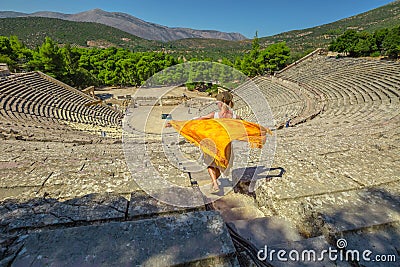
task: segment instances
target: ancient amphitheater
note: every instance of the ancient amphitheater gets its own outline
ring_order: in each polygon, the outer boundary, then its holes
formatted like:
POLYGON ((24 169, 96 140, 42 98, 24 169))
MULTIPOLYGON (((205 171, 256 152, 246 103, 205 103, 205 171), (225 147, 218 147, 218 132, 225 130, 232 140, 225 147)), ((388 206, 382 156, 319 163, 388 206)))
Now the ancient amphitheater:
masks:
MULTIPOLYGON (((163 266, 180 265, 209 266, 398 266, 400 259, 400 112, 400 62, 346 58, 329 58, 319 50, 273 76, 256 77, 254 81, 268 100, 275 119, 273 129, 278 142, 273 165, 260 176, 254 193, 248 191, 249 182, 243 177, 231 192, 211 203, 189 208, 168 205, 149 196, 135 183, 126 163, 121 140, 122 114, 108 105, 95 104, 95 99, 41 73, 6 74, 0 77, 0 150, 0 247, 0 266, 163 266), (337 252, 330 258, 321 252, 331 250, 337 252), (359 252, 359 258, 344 257, 355 252, 359 252), (307 252, 308 259, 301 259, 302 252, 307 252), (287 251, 278 257, 277 250, 287 251), (316 251, 315 259, 309 251, 316 251)), ((208 195, 200 186, 209 181, 206 174, 191 175, 168 164, 163 158, 163 149, 158 139, 146 141, 156 163, 174 182, 193 191, 192 198, 206 202, 208 195)), ((238 99, 237 111, 250 120, 251 116, 238 99)), ((146 170, 137 169, 138 175, 146 176, 146 170)), ((191 144, 182 144, 190 150, 191 144)))

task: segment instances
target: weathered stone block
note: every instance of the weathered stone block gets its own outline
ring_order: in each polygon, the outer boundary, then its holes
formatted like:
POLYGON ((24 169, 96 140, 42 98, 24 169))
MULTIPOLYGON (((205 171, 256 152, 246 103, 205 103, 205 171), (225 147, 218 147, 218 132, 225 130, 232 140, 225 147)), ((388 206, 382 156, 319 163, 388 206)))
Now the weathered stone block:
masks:
POLYGON ((114 222, 100 225, 61 229, 30 234, 28 238, 23 241, 24 246, 11 266, 139 266, 168 266, 182 264, 186 265, 237 266, 237 261, 235 257, 235 249, 229 235, 226 227, 218 213, 214 212, 194 212, 175 216, 120 223, 114 222))
POLYGON ((81 198, 73 199, 63 202, 59 202, 53 199, 36 199, 23 203, 16 201, 9 200, 2 203, 3 209, 1 209, 2 213, 0 219, 0 225, 8 231, 30 228, 37 228, 55 225, 78 222, 83 222, 102 221, 116 219, 124 219, 128 204, 128 202, 124 197, 108 194, 91 194, 81 198), (6 208, 7 212, 4 211, 6 208))

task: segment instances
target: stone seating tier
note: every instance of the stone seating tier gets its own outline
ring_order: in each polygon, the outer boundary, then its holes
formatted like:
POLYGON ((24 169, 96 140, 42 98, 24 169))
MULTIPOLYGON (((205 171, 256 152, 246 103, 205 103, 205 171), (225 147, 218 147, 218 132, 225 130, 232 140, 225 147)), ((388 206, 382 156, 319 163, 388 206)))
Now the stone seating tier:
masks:
POLYGON ((289 81, 307 90, 316 89, 322 93, 326 101, 325 109, 319 114, 324 118, 336 118, 335 122, 343 120, 349 121, 354 120, 358 121, 366 119, 371 120, 379 118, 383 120, 390 118, 396 115, 395 111, 398 106, 400 91, 400 64, 395 62, 378 61, 370 60, 345 58, 341 59, 334 59, 319 55, 315 55, 284 71, 277 74, 278 80, 289 81))
POLYGON ((1 112, 2 120, 15 122, 22 125, 33 125, 43 123, 47 125, 54 123, 50 128, 58 128, 57 124, 69 122, 81 124, 82 126, 73 125, 82 130, 86 129, 93 132, 99 126, 103 128, 120 128, 122 120, 122 114, 104 105, 86 106, 84 105, 94 101, 94 99, 79 91, 61 83, 46 75, 39 72, 30 72, 32 73, 10 75, 2 78, 0 82, 0 90, 1 100, 0 104, 2 108, 1 112))

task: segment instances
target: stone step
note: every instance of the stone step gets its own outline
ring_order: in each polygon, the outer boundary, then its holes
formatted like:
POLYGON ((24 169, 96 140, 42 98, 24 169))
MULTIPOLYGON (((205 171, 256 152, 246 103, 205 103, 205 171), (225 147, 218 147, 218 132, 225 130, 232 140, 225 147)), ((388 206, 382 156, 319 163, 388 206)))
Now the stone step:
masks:
POLYGON ((129 201, 125 198, 119 195, 111 194, 91 194, 81 197, 61 202, 51 198, 47 199, 39 198, 24 202, 20 202, 12 200, 8 200, 0 203, 0 232, 6 232, 51 227, 62 227, 63 225, 88 224, 103 221, 137 220, 145 218, 154 217, 174 214, 197 210, 204 210, 204 204, 200 206, 202 200, 198 193, 192 188, 188 188, 185 192, 192 192, 190 196, 194 199, 192 202, 188 196, 188 203, 195 205, 187 207, 180 207, 168 204, 156 199, 142 191, 136 191, 132 193, 129 201))
POLYGON ((197 205, 187 207, 183 207, 177 206, 163 202, 153 197, 142 191, 136 191, 132 193, 129 205, 128 214, 128 219, 134 220, 135 219, 145 218, 163 215, 167 215, 175 213, 180 213, 197 210, 200 211, 205 210, 204 201, 202 206, 198 206, 197 203, 201 197, 197 191, 191 188, 187 191, 193 191, 192 196, 195 200, 195 202, 188 200, 188 204, 195 204, 197 205))
POLYGON ((203 166, 196 162, 192 161, 183 161, 185 162, 180 162, 178 163, 178 167, 179 169, 184 171, 187 172, 199 171, 204 168, 203 166))
MULTIPOLYGON (((262 210, 266 213, 269 211, 273 211, 281 216, 286 218, 301 228, 304 228, 300 231, 311 236, 323 235, 328 236, 348 231, 355 231, 372 227, 377 227, 387 224, 400 221, 400 198, 399 200, 400 185, 397 181, 385 185, 348 191, 304 197, 293 199, 278 200, 263 198, 265 199, 257 198, 259 205, 263 205, 262 210)), ((266 191, 270 189, 271 185, 269 188, 265 187, 266 191)), ((263 194, 259 191, 259 195, 263 194)))
MULTIPOLYGON (((351 253, 349 252, 355 253, 356 261, 359 262, 360 266, 371 267, 380 267, 399 266, 400 256, 400 222, 396 222, 376 227, 354 231, 341 233, 343 234, 335 239, 337 243, 344 247, 345 252, 351 253), (372 251, 366 255, 363 256, 364 251, 372 251)), ((349 253, 349 257, 353 257, 349 253)))
POLYGON ((21 202, 10 200, 0 203, 0 229, 6 232, 57 226, 80 223, 90 223, 98 221, 121 220, 125 218, 128 201, 121 196, 109 194, 90 194, 85 196, 61 202, 54 199, 42 199, 44 198, 33 199, 27 202, 21 202))
MULTIPOLYGON (((400 203, 399 198, 400 186, 396 183, 390 183, 385 185, 357 190, 294 200, 288 200, 280 202, 275 208, 280 211, 283 207, 288 211, 284 215, 296 222, 298 227, 303 225, 298 223, 295 216, 291 218, 291 214, 301 213, 315 228, 311 235, 316 233, 324 235, 326 241, 333 249, 337 249, 337 245, 344 243, 343 252, 352 253, 357 249, 360 257, 357 261, 361 266, 398 266, 400 246, 400 203), (384 263, 375 261, 375 255, 385 255, 387 259, 393 261, 384 263), (361 259, 363 251, 370 250, 372 255, 367 255, 371 260, 369 261, 361 259), (393 262, 396 258, 397 262, 393 262)), ((299 263, 294 264, 281 262, 270 262, 275 266, 304 266, 299 263)), ((339 262, 330 261, 325 266, 337 266, 331 263, 346 266, 351 261, 344 260, 339 262)), ((281 248, 289 249, 296 244, 289 243, 288 245, 282 246, 280 245, 268 248, 278 250, 281 248)), ((314 241, 296 241, 297 246, 303 243, 312 242, 314 241)), ((310 266, 320 266, 324 264, 320 263, 321 265, 315 264, 310 266)), ((312 248, 311 244, 310 247, 304 246, 305 249, 312 248)), ((317 251, 321 252, 323 246, 317 251)), ((322 235, 319 239, 323 239, 322 235)))
POLYGON ((154 266, 190 265, 205 266, 239 266, 235 253, 235 248, 229 235, 226 226, 218 213, 213 211, 203 211, 187 213, 169 217, 163 217, 127 222, 113 222, 104 224, 52 230, 35 233, 19 238, 19 242, 22 246, 15 258, 8 266, 154 266))
POLYGON ((229 222, 239 220, 250 220, 264 217, 264 214, 259 210, 254 208, 244 207, 238 207, 236 208, 221 210, 221 215, 225 222, 229 222))
POLYGON ((205 169, 202 171, 190 172, 190 175, 192 179, 197 181, 197 182, 201 184, 206 183, 211 183, 211 180, 210 175, 209 175, 207 170, 205 169))
POLYGON ((250 242, 256 247, 260 249, 267 245, 269 246, 289 242, 303 240, 303 239, 299 234, 296 228, 289 222, 283 219, 275 217, 262 217, 246 220, 235 220, 228 222, 232 229, 236 232, 242 237, 250 242))
POLYGON ((214 208, 221 211, 222 210, 230 209, 234 208, 238 208, 246 206, 254 208, 257 208, 255 204, 255 202, 253 198, 249 196, 237 193, 231 192, 231 193, 213 202, 213 204, 214 208))
POLYGON ((220 198, 213 201, 213 208, 221 212, 221 215, 225 221, 225 222, 229 222, 235 220, 249 220, 257 218, 260 218, 265 216, 263 212, 259 210, 255 204, 254 198, 247 195, 245 195, 238 193, 234 193, 233 191, 220 198))
POLYGON ((395 189, 400 187, 397 184, 388 190, 385 188, 374 188, 351 192, 348 192, 340 205, 338 200, 336 203, 325 203, 324 209, 320 211, 320 218, 322 219, 325 231, 332 234, 333 233, 355 231, 371 227, 375 227, 400 221, 400 201, 398 193, 395 189), (351 201, 352 205, 343 205, 343 203, 348 203, 351 201), (392 192, 388 191, 390 190, 395 190, 392 192))

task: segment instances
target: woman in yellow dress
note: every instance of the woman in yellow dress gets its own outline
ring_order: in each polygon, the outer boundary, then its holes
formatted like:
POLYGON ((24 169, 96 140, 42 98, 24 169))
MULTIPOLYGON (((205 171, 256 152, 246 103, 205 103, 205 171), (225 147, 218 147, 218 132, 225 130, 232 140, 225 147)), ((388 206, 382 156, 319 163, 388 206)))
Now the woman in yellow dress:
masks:
POLYGON ((234 140, 248 141, 252 146, 261 148, 266 139, 266 133, 273 134, 270 130, 254 123, 243 120, 232 110, 233 106, 233 96, 230 92, 226 91, 216 95, 217 104, 219 111, 210 113, 204 116, 199 117, 189 121, 170 121, 165 127, 173 127, 183 136, 188 140, 201 148, 204 153, 204 160, 208 167, 208 172, 212 181, 212 190, 216 192, 219 191, 218 179, 221 175, 229 166, 232 162, 233 156, 232 154, 231 143, 234 140))
MULTIPOLYGON (((234 105, 233 100, 233 96, 229 91, 225 91, 220 93, 216 96, 217 104, 219 111, 215 112, 211 112, 210 114, 197 118, 200 119, 219 119, 223 118, 234 119, 241 119, 240 116, 236 115, 232 109, 234 105)), ((213 157, 206 153, 205 152, 204 157, 204 162, 208 165, 207 169, 212 181, 212 191, 219 191, 219 186, 217 180, 221 175, 221 173, 225 171, 226 168, 217 163, 213 157)), ((233 160, 231 147, 232 147, 230 142, 226 147, 225 152, 227 159, 228 163, 231 163, 231 160, 233 160)))

